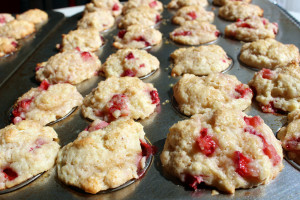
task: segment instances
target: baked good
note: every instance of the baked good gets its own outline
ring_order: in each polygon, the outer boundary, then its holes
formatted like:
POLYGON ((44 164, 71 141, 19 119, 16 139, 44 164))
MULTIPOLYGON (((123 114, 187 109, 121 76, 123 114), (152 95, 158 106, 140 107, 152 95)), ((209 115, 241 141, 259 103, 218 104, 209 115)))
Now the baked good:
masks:
POLYGON ((121 19, 118 25, 119 28, 124 28, 125 30, 128 26, 138 24, 146 26, 153 26, 160 22, 161 18, 159 12, 154 9, 145 6, 141 6, 141 7, 130 9, 121 19))
POLYGON ((244 19, 248 17, 255 16, 263 16, 263 12, 265 12, 259 6, 242 2, 237 1, 235 2, 231 2, 226 4, 220 8, 219 7, 219 12, 218 12, 220 17, 226 20, 232 21, 236 21, 238 19, 244 19))
POLYGON ((125 31, 124 29, 119 31, 118 35, 114 37, 115 41, 113 44, 114 47, 119 49, 126 48, 132 48, 141 49, 152 46, 157 45, 162 42, 162 34, 157 30, 153 28, 147 26, 141 25, 130 25, 125 31))
POLYGON ((76 48, 77 46, 80 50, 85 51, 97 51, 103 44, 102 36, 100 35, 98 30, 94 28, 89 28, 85 29, 79 29, 71 31, 67 34, 63 34, 62 37, 62 43, 60 47, 61 51, 71 50, 76 48))
POLYGON ((299 49, 295 45, 291 44, 284 44, 274 39, 268 38, 267 39, 263 39, 255 41, 251 43, 247 43, 242 46, 239 59, 244 63, 251 67, 260 69, 265 68, 274 69, 277 67, 282 67, 286 66, 291 63, 300 63, 300 58, 299 49))
POLYGON ((246 3, 250 3, 252 1, 250 0, 213 0, 213 4, 217 6, 222 6, 228 3, 229 2, 241 1, 246 3))
POLYGON ((45 23, 48 19, 48 14, 46 12, 39 9, 31 9, 21 14, 17 15, 16 14, 16 19, 19 20, 23 20, 28 21, 34 24, 40 24, 45 23))
POLYGON ((14 21, 7 22, 5 25, 1 26, 0 27, 0 36, 10 37, 18 40, 19 39, 25 38, 27 36, 35 32, 36 31, 35 26, 33 23, 27 21, 21 20, 12 20, 14 21))
POLYGON ((7 13, 0 13, 0 26, 2 26, 6 24, 6 23, 14 20, 15 19, 11 14, 7 13))
POLYGON ((232 60, 226 54, 222 47, 217 45, 207 45, 209 46, 204 46, 185 48, 181 48, 176 50, 170 55, 174 62, 172 70, 172 76, 179 76, 183 74, 206 75, 216 72, 221 72, 228 68, 232 64, 232 60))
POLYGON ((116 53, 109 56, 106 61, 102 66, 102 70, 107 78, 113 76, 117 77, 128 76, 134 77, 134 76, 138 77, 142 77, 147 75, 153 71, 157 70, 159 67, 160 63, 158 59, 154 56, 153 56, 146 51, 145 50, 131 49, 121 49, 116 52, 116 53))
POLYGON ((98 86, 89 94, 85 97, 83 102, 82 109, 83 116, 90 119, 94 120, 99 119, 109 122, 119 118, 127 116, 136 120, 139 119, 143 119, 150 116, 154 112, 156 107, 160 102, 157 91, 151 83, 145 83, 139 79, 135 77, 123 77, 119 78, 115 77, 111 77, 103 81, 99 82, 98 86))
POLYGON ((282 149, 280 143, 275 137, 272 131, 259 116, 248 116, 243 112, 233 109, 223 109, 212 112, 210 111, 203 114, 195 115, 188 119, 174 124, 170 129, 160 158, 164 169, 169 173, 178 178, 190 187, 196 190, 199 184, 203 182, 207 185, 215 187, 219 190, 229 193, 234 193, 236 188, 249 188, 268 183, 277 176, 283 167, 282 159, 283 161, 282 149))
POLYGON ((61 83, 53 85, 50 85, 44 80, 38 88, 32 88, 27 92, 20 97, 15 104, 12 113, 13 117, 12 120, 14 124, 26 119, 27 120, 33 120, 37 121, 43 125, 45 125, 58 119, 62 118, 68 114, 73 108, 82 104, 83 98, 77 90, 75 86, 65 83, 61 83))
POLYGON ((174 85, 173 90, 173 94, 175 99, 178 104, 179 110, 186 115, 201 114, 212 110, 229 108, 227 109, 234 109, 245 110, 251 104, 251 100, 253 96, 253 92, 248 85, 242 83, 233 75, 218 73, 212 73, 207 76, 203 77, 198 77, 194 75, 190 74, 186 74, 174 85))
POLYGON ((141 176, 141 172, 145 167, 145 161, 150 155, 146 153, 151 151, 151 146, 146 143, 144 136, 143 126, 131 119, 126 118, 124 119, 120 119, 109 124, 100 120, 93 123, 92 127, 80 133, 75 141, 68 144, 62 148, 59 152, 57 160, 57 171, 59 179, 66 184, 81 188, 86 192, 94 194, 100 191, 118 187, 123 184, 132 179, 137 179, 141 176))
POLYGON ((97 11, 99 7, 99 9, 103 9, 110 10, 113 16, 116 17, 120 15, 122 11, 123 6, 120 2, 119 0, 92 0, 92 2, 87 4, 86 3, 85 9, 90 12, 97 11))
POLYGON ((146 6, 155 10, 161 13, 163 10, 163 5, 160 1, 154 0, 128 0, 127 3, 126 1, 122 10, 122 13, 125 14, 131 10, 129 9, 137 8, 142 6, 146 6))
POLYGON ((217 40, 220 34, 220 32, 216 27, 216 26, 207 22, 190 21, 186 21, 185 24, 177 28, 169 34, 171 39, 172 40, 178 43, 188 45, 198 45, 211 42, 217 40))
POLYGON ((89 12, 84 14, 81 20, 79 20, 77 24, 79 30, 80 29, 95 28, 100 32, 101 32, 110 28, 114 25, 115 21, 115 20, 110 11, 108 10, 103 9, 96 12, 89 12))
POLYGON ((225 29, 225 34, 227 37, 248 42, 255 41, 259 39, 274 38, 275 38, 276 35, 278 31, 278 24, 274 22, 274 23, 269 22, 269 20, 265 18, 262 18, 257 16, 253 16, 247 18, 243 20, 237 20, 237 22, 227 25, 225 29))
POLYGON ((298 86, 300 83, 300 78, 299 65, 293 64, 288 65, 290 66, 280 67, 273 70, 267 69, 263 69, 258 72, 256 72, 253 78, 249 83, 250 86, 254 88, 256 92, 256 96, 255 98, 260 104, 262 111, 268 113, 289 112, 300 109, 300 103, 298 100, 300 96, 300 89, 298 86))
POLYGON ((203 7, 208 5, 208 1, 206 0, 172 0, 168 3, 167 7, 170 9, 178 9, 185 6, 201 6, 203 7))
POLYGON ((183 24, 187 21, 195 21, 193 20, 200 21, 206 21, 212 23, 214 20, 214 13, 210 11, 207 11, 202 7, 198 5, 199 6, 192 5, 194 6, 186 6, 179 9, 173 17, 172 20, 173 23, 178 24, 185 25, 183 24))
POLYGON ((96 75, 98 75, 98 71, 101 67, 101 62, 97 56, 94 53, 86 51, 82 51, 78 48, 66 51, 57 54, 49 58, 48 62, 39 63, 36 68, 36 79, 39 81, 47 80, 51 84, 60 83, 64 83, 77 84, 96 75))
POLYGON ((39 124, 38 122, 30 120, 25 120, 15 125, 11 124, 0 130, 0 136, 1 140, 0 145, 0 165, 1 169, 0 178, 0 190, 11 188, 53 167, 59 148, 57 132, 51 127, 45 127, 39 124))
POLYGON ((300 110, 296 110, 288 114, 288 125, 284 127, 281 128, 277 134, 277 136, 280 140, 283 148, 287 153, 288 158, 295 161, 296 163, 300 165, 300 134, 299 130, 300 124, 300 110))
POLYGON ((10 54, 16 51, 17 51, 18 42, 13 38, 3 37, 0 36, 0 57, 10 54))

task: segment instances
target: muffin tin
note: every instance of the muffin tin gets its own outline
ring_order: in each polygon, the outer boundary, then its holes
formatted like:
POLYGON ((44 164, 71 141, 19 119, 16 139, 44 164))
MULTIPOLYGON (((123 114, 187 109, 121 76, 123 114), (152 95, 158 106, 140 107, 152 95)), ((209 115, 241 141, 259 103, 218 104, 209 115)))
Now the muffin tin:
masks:
MULTIPOLYGON (((202 184, 199 190, 193 192, 178 180, 165 173, 161 165, 159 157, 164 145, 168 130, 176 122, 188 118, 178 112, 171 102, 173 98, 172 86, 182 77, 171 77, 171 68, 172 62, 169 55, 176 49, 189 46, 176 44, 170 40, 169 35, 177 26, 172 24, 170 19, 175 12, 165 9, 163 13, 163 20, 157 28, 163 33, 163 40, 161 45, 148 50, 153 55, 160 59, 160 69, 149 77, 142 80, 153 83, 158 90, 161 103, 155 112, 147 119, 139 121, 144 125, 144 130, 149 141, 158 148, 158 152, 155 156, 151 166, 143 178, 120 190, 93 195, 85 193, 75 188, 71 188, 58 180, 55 167, 44 173, 37 180, 22 188, 12 192, 0 195, 0 199, 126 199, 224 199, 284 199, 298 199, 300 187, 300 171, 284 159, 285 167, 275 180, 271 181, 268 185, 259 186, 251 189, 238 189, 234 195, 223 194, 213 195, 215 188, 209 187, 202 184)), ((39 83, 35 81, 35 68, 36 64, 46 60, 58 52, 54 46, 61 42, 61 35, 77 28, 76 24, 83 14, 78 14, 65 20, 57 30, 51 34, 26 62, 7 80, 0 87, 0 96, 2 104, 0 108, 0 120, 1 128, 9 124, 8 111, 18 97, 33 87, 37 87, 39 83)), ((276 39, 283 43, 294 44, 300 49, 300 43, 299 39, 300 29, 280 8, 266 0, 253 0, 252 3, 258 5, 265 10, 264 17, 279 24, 279 32, 276 39)), ((248 83, 256 72, 238 61, 239 52, 243 43, 239 41, 228 39, 222 35, 214 44, 220 45, 233 60, 233 67, 225 72, 236 76, 242 83, 248 83)), ((74 113, 65 119, 51 126, 57 131, 60 141, 60 145, 63 146, 74 140, 77 136, 90 122, 83 118, 79 108, 74 113)), ((275 115, 262 113, 255 100, 245 112, 250 115, 260 115, 275 133, 286 123, 286 115, 275 115)), ((113 38, 118 32, 116 24, 112 29, 102 34, 106 42, 97 53, 103 64, 107 57, 117 50, 112 46, 113 38)), ((77 85, 79 91, 84 97, 105 77, 95 77, 77 85)), ((210 4, 205 10, 214 10, 216 16, 213 23, 223 34, 226 25, 231 23, 217 17, 218 7, 213 6, 209 0, 210 4)), ((161 0, 166 5, 170 0, 161 0)))

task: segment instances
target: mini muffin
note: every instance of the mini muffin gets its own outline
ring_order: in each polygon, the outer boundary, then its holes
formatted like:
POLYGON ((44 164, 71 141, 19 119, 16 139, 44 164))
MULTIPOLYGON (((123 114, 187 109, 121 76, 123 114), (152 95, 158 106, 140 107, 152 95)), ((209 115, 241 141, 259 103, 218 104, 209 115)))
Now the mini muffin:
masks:
POLYGON ((53 85, 49 85, 46 81, 43 81, 39 88, 32 88, 27 92, 20 97, 15 104, 12 112, 13 118, 12 120, 15 124, 23 120, 34 120, 40 122, 43 126, 58 119, 62 118, 68 114, 73 108, 82 104, 83 98, 79 92, 77 91, 76 87, 66 83, 61 83, 53 85))
POLYGON ((174 62, 174 65, 172 71, 172 76, 179 76, 183 74, 206 75, 216 72, 221 72, 229 67, 232 63, 232 59, 228 58, 223 48, 217 45, 207 45, 209 46, 204 46, 185 48, 181 48, 176 50, 170 55, 174 62))
POLYGON ((56 131, 51 127, 45 127, 39 124, 38 122, 30 120, 26 120, 14 125, 12 124, 0 130, 0 136, 1 140, 0 147, 0 166, 1 170, 0 175, 0 190, 7 189, 15 186, 43 172, 48 170, 54 166, 56 157, 59 150, 58 137, 56 131))
POLYGON ((181 8, 185 6, 201 6, 203 7, 208 5, 208 1, 206 0, 172 0, 168 3, 167 7, 170 9, 177 9, 181 8))
POLYGON ((79 20, 77 25, 79 30, 80 29, 94 28, 96 29, 100 32, 111 28, 114 24, 115 20, 110 11, 102 9, 96 12, 91 12, 85 13, 81 20, 79 20))
POLYGON ((293 64, 288 65, 290 66, 280 67, 273 70, 267 69, 263 69, 258 72, 256 72, 253 78, 248 84, 255 89, 256 93, 256 99, 260 104, 262 111, 268 113, 289 112, 300 109, 300 103, 298 100, 300 97, 300 87, 297 86, 300 84, 300 78, 299 65, 293 64))
POLYGON ((260 69, 265 68, 274 69, 277 67, 283 67, 291 63, 300 63, 300 58, 299 49, 295 45, 291 44, 283 44, 273 39, 269 38, 255 41, 251 43, 247 43, 243 45, 240 54, 240 60, 244 63, 251 67, 260 69))
POLYGON ((139 79, 135 77, 124 77, 120 78, 114 77, 110 77, 105 80, 100 82, 97 87, 88 95, 84 99, 82 107, 82 112, 84 117, 94 120, 99 119, 109 122, 119 118, 128 116, 136 120, 139 119, 143 119, 150 116, 154 112, 156 107, 160 102, 157 91, 151 83, 145 83, 139 79))
POLYGON ((159 60, 154 56, 153 56, 146 51, 145 50, 131 49, 121 49, 116 52, 116 53, 109 56, 106 61, 102 66, 102 70, 107 78, 112 76, 119 77, 127 76, 136 77, 140 77, 145 76, 154 71, 158 69, 160 64, 159 60))
POLYGON ((152 46, 157 45, 162 42, 162 34, 157 30, 153 28, 147 26, 141 25, 132 25, 127 28, 127 30, 120 30, 117 36, 114 37, 115 41, 113 44, 114 47, 119 49, 126 48, 132 48, 141 49, 152 46))
POLYGON ((221 109, 226 109, 224 108, 233 109, 244 110, 251 105, 251 100, 253 96, 253 92, 248 85, 242 83, 233 75, 218 73, 213 73, 203 77, 198 77, 194 75, 190 74, 186 74, 174 85, 173 89, 174 97, 178 105, 180 112, 188 116, 196 114, 201 114, 212 110, 221 109))
POLYGON ((288 158, 293 160, 298 164, 300 165, 300 128, 300 110, 296 110, 288 114, 288 125, 284 127, 281 128, 277 135, 281 142, 283 149, 287 152, 288 158))
POLYGON ((269 22, 269 20, 265 18, 261 18, 257 16, 252 16, 254 17, 250 17, 243 20, 239 20, 236 22, 226 26, 225 31, 225 35, 228 37, 238 40, 240 40, 248 42, 255 41, 259 39, 275 38, 276 35, 278 31, 278 24, 269 22))
POLYGON ((244 19, 248 17, 255 16, 263 16, 263 12, 265 12, 259 6, 237 1, 239 2, 232 2, 228 3, 220 8, 219 11, 219 16, 224 19, 227 20, 231 21, 235 21, 238 19, 244 19))
POLYGON ((57 160, 57 171, 59 179, 66 184, 80 188, 86 192, 94 194, 100 191, 106 190, 111 188, 115 188, 125 183, 130 180, 140 178, 145 167, 145 161, 150 155, 146 153, 151 152, 151 146, 147 144, 144 138, 145 134, 143 130, 143 126, 131 119, 126 118, 124 119, 120 119, 109 124, 99 120, 95 121, 90 128, 79 133, 78 137, 75 141, 68 144, 62 148, 59 152, 57 160))
MULTIPOLYGON (((236 0, 213 0, 213 4, 217 6, 223 6, 229 2, 233 2, 238 1, 236 0)), ((250 3, 252 1, 250 0, 238 0, 239 1, 247 3, 250 3)))
POLYGON ((207 185, 215 187, 219 190, 228 193, 234 193, 236 188, 251 188, 260 185, 266 184, 276 177, 283 168, 283 158, 282 149, 280 143, 275 137, 272 131, 259 116, 248 116, 244 113, 238 110, 232 109, 222 109, 214 112, 210 111, 203 114, 195 115, 188 119, 174 124, 170 129, 160 158, 164 169, 168 173, 178 178, 190 187, 196 190, 201 182, 207 185))
POLYGON ((11 14, 7 13, 0 13, 0 27, 4 25, 8 22, 13 21, 15 19, 11 14))
POLYGON ((40 24, 45 23, 48 19, 48 14, 45 12, 39 9, 31 9, 19 15, 16 15, 16 19, 19 20, 24 20, 30 22, 34 24, 40 24))
POLYGON ((47 62, 39 63, 36 68, 36 79, 39 81, 47 80, 51 84, 60 83, 64 83, 77 84, 98 74, 98 72, 101 67, 101 62, 97 56, 93 53, 86 51, 82 51, 78 48, 66 51, 57 54, 51 57, 47 62))
POLYGON ((93 12, 98 10, 98 8, 108 10, 110 10, 113 16, 116 17, 120 15, 122 11, 123 6, 122 5, 119 0, 92 0, 92 3, 90 3, 86 4, 86 10, 90 12, 93 12))
POLYGON ((35 32, 36 31, 35 26, 33 23, 27 21, 21 20, 14 20, 7 23, 3 26, 0 26, 0 34, 1 36, 10 37, 18 40, 19 39, 25 38, 27 36, 35 32))
POLYGON ((183 24, 187 21, 195 21, 193 20, 200 21, 206 21, 212 23, 214 19, 214 13, 209 11, 206 11, 203 7, 199 6, 187 6, 180 8, 173 17, 172 20, 173 23, 178 24, 185 25, 183 24))
POLYGON ((138 24, 146 26, 153 26, 160 22, 161 18, 159 12, 151 8, 143 6, 140 7, 132 9, 125 14, 121 19, 118 25, 119 28, 125 28, 125 30, 128 26, 138 24))
POLYGON ((89 28, 87 29, 79 29, 71 31, 67 34, 63 34, 62 37, 61 51, 71 50, 76 48, 77 46, 80 50, 85 51, 96 51, 103 45, 103 41, 101 35, 100 35, 98 30, 94 28, 89 28))
POLYGON ((145 6, 153 9, 161 13, 163 10, 163 5, 160 1, 154 0, 127 0, 129 1, 125 2, 122 12, 124 14, 125 14, 131 10, 129 9, 137 8, 143 6, 143 7, 145 6))
POLYGON ((10 54, 16 51, 17 51, 18 42, 13 38, 3 37, 0 36, 0 57, 10 54))
POLYGON ((172 40, 178 43, 188 45, 198 45, 206 43, 212 42, 218 39, 220 32, 216 27, 216 26, 207 22, 189 21, 188 20, 185 24, 177 28, 169 34, 171 39, 172 40))

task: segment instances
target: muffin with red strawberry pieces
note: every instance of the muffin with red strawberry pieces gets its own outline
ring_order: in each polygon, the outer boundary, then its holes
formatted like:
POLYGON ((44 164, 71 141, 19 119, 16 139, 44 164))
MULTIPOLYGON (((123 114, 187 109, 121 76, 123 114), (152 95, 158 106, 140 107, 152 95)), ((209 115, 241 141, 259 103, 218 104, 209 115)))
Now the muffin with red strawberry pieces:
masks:
POLYGON ((171 39, 176 42, 181 44, 190 45, 198 45, 206 43, 212 42, 218 39, 220 32, 216 27, 215 25, 211 24, 208 22, 188 21, 181 26, 177 28, 169 34, 171 39))
POLYGON ((239 1, 247 3, 249 3, 253 0, 213 0, 213 4, 217 6, 223 6, 230 2, 234 2, 239 1))
POLYGON ((48 19, 48 14, 46 12, 39 9, 31 9, 21 14, 17 15, 16 14, 16 19, 19 20, 23 20, 31 22, 35 24, 40 24, 45 23, 48 19))
POLYGON ((136 120, 139 119, 143 119, 149 117, 155 110, 160 101, 157 90, 153 86, 151 83, 145 83, 139 79, 135 77, 123 77, 119 78, 115 77, 110 77, 105 80, 100 82, 97 87, 89 94, 85 97, 83 102, 82 109, 83 116, 90 119, 94 120, 99 119, 109 122, 115 120, 119 118, 128 116, 136 120))
POLYGON ((232 38, 238 40, 249 42, 259 40, 257 39, 275 38, 278 31, 278 24, 274 22, 274 23, 269 22, 269 20, 265 18, 262 18, 257 16, 253 16, 247 18, 243 20, 237 20, 237 22, 231 24, 226 26, 225 31, 225 35, 230 38, 232 38))
POLYGON ((98 10, 101 9, 109 10, 115 18, 121 14, 123 6, 122 5, 119 0, 92 0, 92 2, 87 4, 86 5, 85 10, 89 12, 93 12, 98 10))
POLYGON ((178 104, 179 110, 186 115, 201 114, 212 110, 230 108, 228 109, 233 109, 244 110, 251 105, 251 100, 253 96, 253 92, 248 85, 242 83, 233 75, 218 73, 212 73, 207 76, 203 77, 198 77, 194 75, 190 74, 186 74, 174 85, 173 90, 175 99, 178 104))
POLYGON ((18 40, 19 39, 25 38, 27 36, 35 32, 36 31, 35 26, 33 23, 27 21, 21 20, 14 20, 12 21, 11 21, 2 26, 0 26, 0 34, 1 36, 10 37, 18 40))
POLYGON ((293 160, 300 165, 300 134, 299 130, 300 124, 300 110, 296 110, 288 114, 288 125, 284 127, 283 126, 277 134, 277 136, 281 141, 281 143, 283 148, 287 153, 289 159, 293 160))
POLYGON ((228 68, 232 63, 232 59, 229 58, 226 53, 221 46, 215 45, 207 45, 209 46, 204 46, 185 48, 181 48, 176 50, 170 55, 174 62, 174 65, 172 69, 172 76, 178 76, 183 74, 206 75, 216 72, 221 72, 228 68))
POLYGON ((154 0, 128 0, 124 5, 123 10, 122 8, 122 13, 125 14, 131 10, 131 9, 141 7, 141 6, 145 7, 145 6, 155 10, 161 13, 163 10, 163 5, 160 1, 154 0))
POLYGON ((174 124, 170 129, 160 158, 164 169, 169 173, 179 179, 190 187, 196 190, 202 182, 207 185, 215 187, 219 190, 228 193, 234 193, 236 188, 248 188, 269 183, 273 179, 279 174, 283 167, 283 158, 282 149, 280 143, 275 137, 272 131, 259 116, 248 116, 244 113, 238 110, 232 109, 221 109, 223 110, 210 111, 203 114, 194 115, 189 119, 174 124))
POLYGON ((124 28, 125 30, 128 26, 138 24, 146 26, 153 26, 160 22, 161 18, 159 12, 151 8, 143 6, 140 7, 132 9, 125 14, 121 19, 118 25, 119 28, 124 28))
POLYGON ((181 8, 185 6, 201 6, 203 7, 208 5, 208 1, 206 0, 171 0, 169 4, 166 6, 170 9, 177 9, 181 8))
POLYGON ((262 111, 268 113, 272 113, 289 112, 300 109, 300 104, 298 100, 300 97, 300 89, 298 86, 300 83, 300 79, 299 64, 291 64, 284 67, 279 67, 273 70, 267 69, 263 69, 258 72, 256 72, 253 78, 249 83, 250 86, 255 89, 256 93, 256 97, 255 98, 260 104, 262 111))
POLYGON ((116 53, 109 56, 106 61, 102 66, 102 70, 104 73, 106 77, 112 77, 110 76, 121 77, 126 76, 137 77, 141 77, 145 76, 158 69, 160 64, 159 60, 154 56, 153 56, 146 51, 145 50, 131 49, 121 49, 116 52, 116 53))
POLYGON ((255 16, 263 16, 263 12, 265 11, 258 6, 253 4, 249 4, 244 2, 236 1, 238 2, 231 2, 226 4, 219 9, 219 16, 224 19, 227 20, 231 21, 235 21, 238 19, 244 19, 248 17, 255 16))
POLYGON ((157 30, 153 28, 143 25, 131 25, 125 30, 120 30, 117 36, 114 37, 115 41, 113 44, 113 46, 119 49, 128 48, 132 48, 141 49, 157 45, 161 43, 162 39, 162 33, 157 30))
POLYGON ((173 17, 172 20, 173 23, 178 24, 185 25, 183 24, 187 21, 206 21, 212 23, 214 19, 214 13, 209 11, 206 11, 203 7, 199 6, 186 6, 181 8, 180 8, 173 17))
POLYGON ((13 38, 3 37, 0 36, 0 57, 10 54, 16 51, 17 51, 18 42, 13 38))
POLYGON ((78 47, 75 49, 66 51, 57 54, 51 57, 47 62, 39 63, 36 68, 36 79, 39 81, 47 80, 51 84, 60 83, 64 83, 77 84, 98 74, 101 67, 101 62, 97 56, 94 53, 86 51, 81 51, 78 47))
POLYGON ((61 83, 53 85, 50 85, 44 80, 38 88, 32 88, 18 99, 13 108, 12 113, 13 117, 12 120, 14 124, 18 123, 23 120, 35 120, 44 125, 62 118, 68 114, 73 108, 82 105, 83 98, 77 90, 75 86, 65 83, 61 83))
POLYGON ((95 121, 88 129, 80 133, 75 141, 68 144, 62 148, 59 152, 57 160, 57 171, 59 179, 66 184, 80 188, 86 192, 94 194, 101 191, 120 186, 132 179, 139 179, 145 173, 146 167, 146 161, 152 153, 152 147, 146 141, 144 137, 145 135, 142 125, 129 118, 125 118, 114 121, 109 124, 99 120, 95 121))
POLYGON ((115 20, 110 11, 108 10, 103 9, 98 11, 85 13, 82 18, 82 19, 79 20, 77 24, 79 30, 80 29, 94 28, 101 32, 108 29, 109 29, 114 25, 115 21, 115 20))
POLYGON ((45 127, 35 121, 29 120, 25 120, 15 125, 12 124, 0 130, 0 136, 1 140, 0 147, 0 190, 11 188, 53 167, 55 163, 56 157, 60 147, 58 143, 58 135, 52 127, 45 127))
POLYGON ((0 26, 2 26, 6 24, 6 23, 14 20, 15 19, 11 14, 7 13, 0 13, 0 26))

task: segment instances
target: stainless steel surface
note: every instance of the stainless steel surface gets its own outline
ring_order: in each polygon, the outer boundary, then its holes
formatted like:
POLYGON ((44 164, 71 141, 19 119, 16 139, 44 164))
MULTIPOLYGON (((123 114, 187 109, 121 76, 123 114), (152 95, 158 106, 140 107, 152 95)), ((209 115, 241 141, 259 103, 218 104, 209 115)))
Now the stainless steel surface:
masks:
MULTIPOLYGON (((158 149, 158 153, 155 155, 153 163, 146 175, 140 180, 127 187, 117 191, 104 194, 91 195, 70 187, 63 184, 57 179, 55 168, 48 171, 35 181, 24 187, 16 191, 9 193, 0 195, 0 199, 10 200, 11 199, 68 199, 134 199, 138 200, 143 199, 253 199, 299 199, 300 183, 300 172, 285 160, 284 163, 285 167, 278 177, 269 184, 265 186, 261 186, 251 189, 240 189, 236 191, 235 195, 221 194, 214 196, 210 195, 213 189, 202 184, 198 191, 194 192, 185 187, 178 180, 171 177, 164 173, 159 159, 159 155, 163 148, 168 130, 173 124, 186 118, 186 117, 178 113, 171 103, 172 95, 172 90, 171 86, 177 82, 180 78, 173 78, 170 76, 171 70, 170 68, 171 62, 169 55, 177 48, 186 46, 176 44, 169 39, 168 35, 176 26, 171 24, 169 20, 173 14, 165 9, 163 14, 164 22, 160 24, 159 29, 163 34, 163 42, 161 46, 150 50, 150 53, 156 56, 161 61, 160 69, 150 77, 142 80, 146 82, 152 82, 158 90, 161 101, 161 105, 153 115, 148 119, 141 121, 144 126, 145 133, 148 138, 158 149)), ((81 16, 77 15, 67 19, 61 27, 45 41, 25 63, 0 87, 1 108, 0 109, 0 129, 8 124, 7 119, 7 111, 17 98, 32 87, 37 87, 38 85, 34 78, 34 70, 36 63, 44 61, 56 53, 55 45, 61 41, 61 34, 76 28, 76 22, 81 16)), ((253 0, 253 3, 262 7, 265 11, 264 16, 272 21, 279 23, 279 32, 276 39, 284 43, 292 43, 300 48, 300 29, 294 24, 282 13, 278 7, 272 4, 267 0, 253 0)), ((77 109, 73 114, 64 120, 53 125, 58 133, 60 140, 62 146, 74 140, 77 136, 90 122, 84 119, 80 113, 80 109, 77 109)), ((223 47, 234 62, 233 67, 226 73, 236 75, 241 82, 246 83, 252 78, 254 71, 246 67, 238 61, 237 57, 239 53, 242 43, 231 39, 225 39, 223 36, 215 43, 223 47)), ((286 123, 286 116, 278 116, 262 113, 254 100, 251 107, 245 113, 252 115, 260 115, 272 129, 276 133, 281 126, 286 123)), ((103 35, 107 42, 103 48, 99 52, 99 57, 103 63, 111 53, 117 51, 111 45, 113 41, 112 38, 119 31, 115 28, 103 35)), ((95 77, 90 80, 78 85, 79 91, 84 95, 88 94, 97 84, 99 81, 105 79, 101 77, 95 77)), ((221 19, 216 16, 214 23, 222 33, 224 32, 225 26, 230 23, 221 19)), ((213 6, 208 6, 207 10, 211 10, 213 6)), ((161 1, 166 5, 169 1, 161 1)), ((217 13, 218 7, 213 11, 217 13)))

